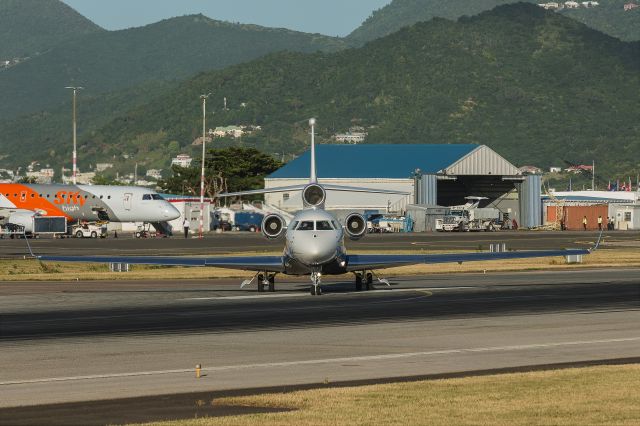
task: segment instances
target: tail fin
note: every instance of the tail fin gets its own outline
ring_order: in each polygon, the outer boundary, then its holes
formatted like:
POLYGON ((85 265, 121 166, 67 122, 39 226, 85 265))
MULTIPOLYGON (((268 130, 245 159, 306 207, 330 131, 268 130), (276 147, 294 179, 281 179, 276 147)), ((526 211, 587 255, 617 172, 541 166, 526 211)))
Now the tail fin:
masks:
POLYGON ((316 119, 314 118, 309 119, 309 124, 311 128, 311 148, 310 155, 311 159, 310 170, 310 176, 309 183, 317 183, 316 163, 315 150, 315 129, 316 119))

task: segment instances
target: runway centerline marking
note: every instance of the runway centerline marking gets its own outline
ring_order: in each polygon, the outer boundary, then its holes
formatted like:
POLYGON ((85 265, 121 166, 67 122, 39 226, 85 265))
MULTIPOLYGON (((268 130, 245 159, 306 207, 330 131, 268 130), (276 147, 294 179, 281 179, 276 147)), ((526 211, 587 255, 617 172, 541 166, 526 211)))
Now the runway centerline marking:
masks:
MULTIPOLYGON (((559 347, 584 346, 588 345, 633 342, 640 341, 640 337, 631 337, 627 338, 560 342, 518 345, 452 349, 429 351, 344 357, 280 362, 221 366, 217 367, 204 367, 202 372, 215 372, 263 368, 290 367, 304 365, 341 363, 346 363, 414 358, 439 355, 451 355, 455 354, 518 351, 533 349, 541 349, 559 347)), ((0 386, 32 384, 87 380, 106 379, 129 377, 176 374, 193 373, 193 368, 183 369, 148 371, 78 376, 60 377, 24 380, 19 380, 0 382, 0 386)))

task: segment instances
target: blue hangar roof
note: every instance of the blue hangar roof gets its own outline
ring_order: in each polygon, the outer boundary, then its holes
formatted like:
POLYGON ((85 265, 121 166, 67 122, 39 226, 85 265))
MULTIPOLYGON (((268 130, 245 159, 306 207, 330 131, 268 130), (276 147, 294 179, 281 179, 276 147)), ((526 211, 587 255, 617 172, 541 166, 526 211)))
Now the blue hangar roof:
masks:
MULTIPOLYGON (((480 146, 472 144, 363 144, 359 145, 316 145, 317 178, 409 178, 414 171, 419 168, 423 173, 435 173, 446 168, 480 146)), ((308 178, 310 171, 310 149, 272 174, 266 178, 308 178)))

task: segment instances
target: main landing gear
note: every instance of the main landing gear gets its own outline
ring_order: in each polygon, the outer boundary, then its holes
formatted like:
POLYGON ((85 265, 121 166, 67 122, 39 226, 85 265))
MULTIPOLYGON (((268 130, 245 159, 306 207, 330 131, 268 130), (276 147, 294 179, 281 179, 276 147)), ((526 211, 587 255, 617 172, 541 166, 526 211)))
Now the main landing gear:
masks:
POLYGON ((259 272, 252 279, 243 281, 241 285, 241 289, 251 284, 255 279, 257 283, 257 292, 265 292, 265 288, 270 292, 275 292, 275 274, 263 273, 259 272))
POLYGON ((317 272, 313 272, 310 277, 312 282, 312 286, 310 288, 310 294, 314 296, 318 296, 322 294, 321 281, 321 273, 317 272))
POLYGON ((355 285, 356 291, 360 291, 364 290, 368 291, 373 289, 373 283, 374 277, 379 283, 391 286, 388 280, 379 277, 372 271, 363 271, 361 272, 354 272, 355 278, 355 285))

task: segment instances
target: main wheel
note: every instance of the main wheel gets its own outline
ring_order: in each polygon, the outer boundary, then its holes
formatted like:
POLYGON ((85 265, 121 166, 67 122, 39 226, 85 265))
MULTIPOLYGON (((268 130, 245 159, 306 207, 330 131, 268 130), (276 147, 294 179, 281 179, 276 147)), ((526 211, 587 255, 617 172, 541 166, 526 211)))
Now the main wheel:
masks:
POLYGON ((75 235, 77 239, 78 238, 83 238, 83 234, 82 231, 78 230, 80 231, 77 231, 75 235))
POLYGON ((316 287, 313 285, 311 285, 310 288, 310 294, 313 296, 317 295, 316 294, 316 287))
POLYGON ((355 279, 355 285, 356 291, 362 291, 362 275, 358 274, 356 274, 355 279))
POLYGON ((269 292, 275 292, 275 278, 276 277, 272 276, 268 278, 269 283, 268 288, 269 292))
POLYGON ((258 292, 264 292, 264 275, 260 274, 257 277, 257 286, 258 292))
POLYGON ((366 276, 365 286, 367 291, 372 289, 373 276, 372 273, 367 273, 366 276))

